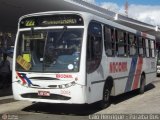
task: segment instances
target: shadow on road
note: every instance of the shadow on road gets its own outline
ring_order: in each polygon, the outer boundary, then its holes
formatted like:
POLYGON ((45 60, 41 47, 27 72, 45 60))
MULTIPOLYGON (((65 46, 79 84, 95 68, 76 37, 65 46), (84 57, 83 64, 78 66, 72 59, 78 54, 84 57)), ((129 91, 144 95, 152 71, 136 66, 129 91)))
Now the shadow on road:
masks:
MULTIPOLYGON (((139 92, 139 90, 136 90, 123 94, 110 98, 112 99, 112 103, 110 104, 117 104, 125 101, 134 97, 138 95, 140 95, 139 92)), ((155 88, 155 85, 151 83, 149 84, 145 87, 145 92, 146 92, 155 88)), ((144 92, 144 94, 145 94, 145 93, 144 92)))
MULTIPOLYGON (((87 116, 91 114, 93 114, 101 110, 97 108, 99 107, 96 107, 97 104, 96 103, 91 105, 75 105, 71 104, 73 105, 63 104, 56 104, 40 103, 36 103, 23 109, 22 111, 29 112, 43 113, 48 114, 53 114, 64 115, 81 116, 87 116)), ((112 100, 111 104, 117 104, 132 98, 138 95, 139 95, 138 90, 137 90, 124 94, 115 97, 111 97, 111 102, 112 100)), ((152 84, 148 84, 150 85, 146 86, 145 92, 150 90, 156 87, 152 84)))
POLYGON ((97 110, 99 109, 94 109, 96 108, 92 105, 75 105, 71 104, 73 105, 67 104, 55 104, 41 103, 37 103, 35 104, 34 104, 23 109, 22 111, 29 112, 43 113, 48 114, 52 114, 65 115, 80 116, 89 116, 87 115, 92 114, 99 111, 97 110))

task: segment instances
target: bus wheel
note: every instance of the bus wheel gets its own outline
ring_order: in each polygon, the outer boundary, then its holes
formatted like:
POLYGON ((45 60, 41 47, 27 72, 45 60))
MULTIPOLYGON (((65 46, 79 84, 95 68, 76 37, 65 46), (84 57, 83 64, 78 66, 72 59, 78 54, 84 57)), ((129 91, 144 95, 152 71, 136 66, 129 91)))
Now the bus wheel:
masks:
POLYGON ((106 84, 103 91, 103 98, 101 102, 100 100, 100 108, 103 109, 109 107, 110 103, 110 96, 111 90, 106 84))
POLYGON ((145 90, 145 76, 143 75, 141 75, 140 87, 139 92, 141 94, 143 94, 145 90))

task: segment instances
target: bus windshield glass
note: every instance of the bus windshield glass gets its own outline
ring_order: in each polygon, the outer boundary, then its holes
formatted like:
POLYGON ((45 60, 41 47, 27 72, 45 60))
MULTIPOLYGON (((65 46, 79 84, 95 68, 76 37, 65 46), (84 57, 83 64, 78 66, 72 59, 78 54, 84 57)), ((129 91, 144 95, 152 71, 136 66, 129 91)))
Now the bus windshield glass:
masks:
POLYGON ((78 72, 79 70, 81 48, 81 46, 83 34, 83 29, 81 28, 66 28, 62 29, 42 30, 36 30, 26 31, 20 32, 18 39, 17 45, 16 62, 16 69, 17 71, 28 72, 78 72))

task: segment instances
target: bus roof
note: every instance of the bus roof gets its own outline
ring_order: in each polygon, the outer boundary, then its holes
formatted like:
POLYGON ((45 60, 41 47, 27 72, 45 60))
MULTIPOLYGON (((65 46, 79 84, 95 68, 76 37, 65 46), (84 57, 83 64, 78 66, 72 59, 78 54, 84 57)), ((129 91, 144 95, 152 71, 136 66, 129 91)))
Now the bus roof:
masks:
POLYGON ((86 18, 91 19, 87 21, 94 20, 99 20, 99 21, 107 24, 107 23, 112 26, 116 28, 123 28, 123 30, 126 30, 133 33, 137 33, 142 35, 142 36, 144 35, 148 37, 148 38, 155 39, 155 36, 142 32, 137 29, 130 27, 127 26, 116 22, 117 21, 112 21, 111 19, 107 19, 107 18, 101 15, 98 15, 98 16, 94 14, 86 12, 80 11, 50 11, 46 12, 41 12, 29 14, 23 16, 18 20, 20 21, 25 18, 29 17, 42 16, 52 15, 63 14, 75 14, 80 15, 84 17, 89 16, 86 18))

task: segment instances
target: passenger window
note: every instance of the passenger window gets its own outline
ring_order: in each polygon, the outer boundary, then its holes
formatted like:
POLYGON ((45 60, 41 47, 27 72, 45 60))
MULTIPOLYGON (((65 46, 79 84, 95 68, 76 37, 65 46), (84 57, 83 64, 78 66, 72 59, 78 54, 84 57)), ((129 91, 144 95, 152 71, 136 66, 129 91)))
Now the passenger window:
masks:
POLYGON ((87 72, 90 73, 94 72, 99 66, 101 61, 102 55, 102 28, 101 24, 100 24, 93 22, 91 23, 90 24, 88 29, 88 33, 87 48, 87 72))
POLYGON ((155 57, 155 46, 154 41, 151 40, 150 42, 151 46, 151 50, 150 48, 151 54, 150 52, 151 56, 151 57, 155 57))
POLYGON ((152 53, 151 46, 151 40, 148 40, 149 48, 149 57, 152 57, 152 53))
POLYGON ((146 42, 144 38, 142 38, 143 50, 143 55, 145 58, 146 54, 146 42))
POLYGON ((143 44, 142 37, 139 37, 138 42, 138 51, 139 55, 143 56, 143 52, 144 48, 143 50, 143 44))
POLYGON ((128 35, 125 31, 124 36, 124 46, 125 52, 125 56, 128 56, 128 41, 127 43, 128 39, 128 35))
POLYGON ((128 40, 129 44, 129 52, 131 56, 136 55, 136 50, 137 52, 136 48, 137 42, 136 43, 136 38, 133 34, 129 34, 128 40))
POLYGON ((150 40, 146 39, 146 57, 150 57, 149 52, 149 41, 150 40))
POLYGON ((105 26, 104 29, 104 41, 105 51, 108 56, 113 56, 115 51, 115 47, 114 34, 114 29, 108 28, 110 27, 105 26))
POLYGON ((118 50, 118 55, 122 56, 123 55, 125 54, 125 37, 124 32, 120 31, 118 31, 117 34, 118 50))
POLYGON ((156 43, 157 42, 153 41, 154 47, 154 56, 155 58, 157 53, 155 52, 157 52, 156 49, 156 43))

